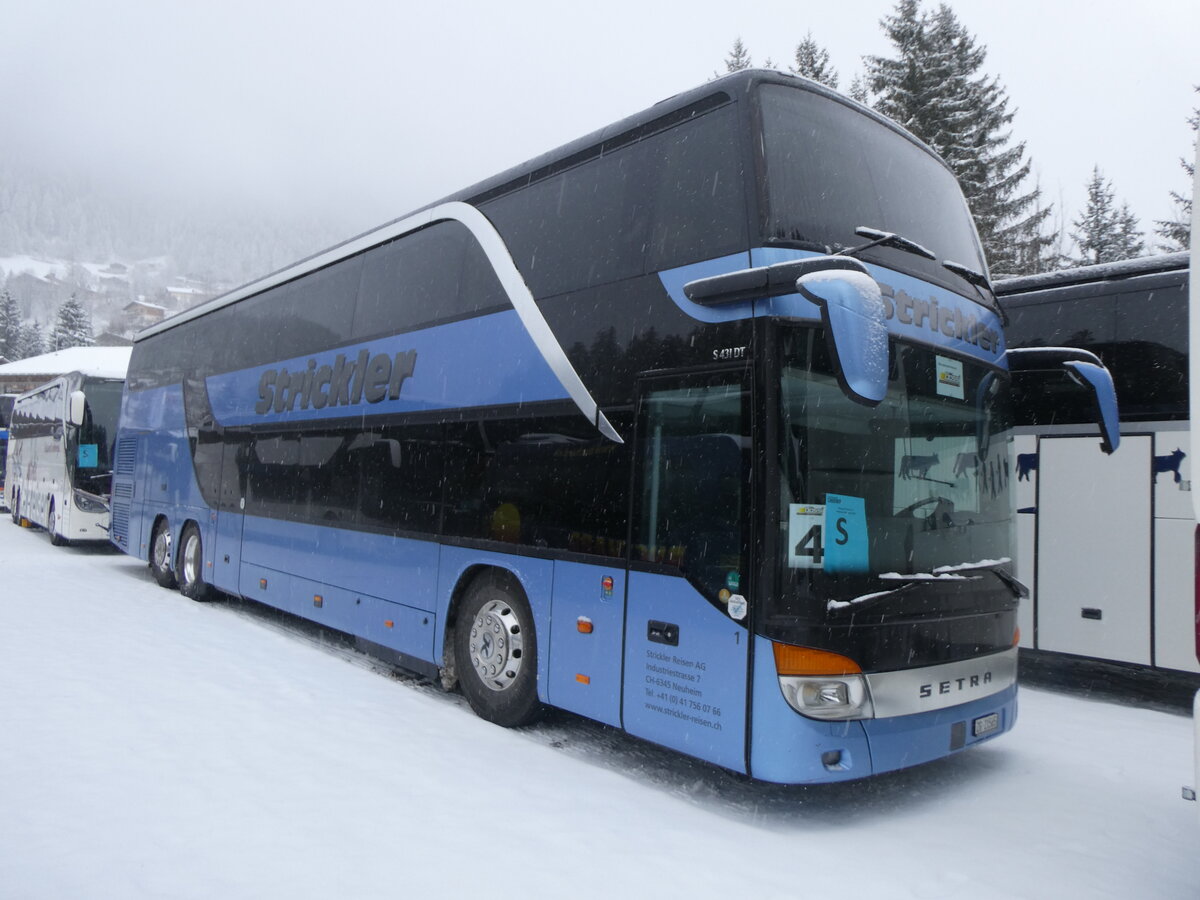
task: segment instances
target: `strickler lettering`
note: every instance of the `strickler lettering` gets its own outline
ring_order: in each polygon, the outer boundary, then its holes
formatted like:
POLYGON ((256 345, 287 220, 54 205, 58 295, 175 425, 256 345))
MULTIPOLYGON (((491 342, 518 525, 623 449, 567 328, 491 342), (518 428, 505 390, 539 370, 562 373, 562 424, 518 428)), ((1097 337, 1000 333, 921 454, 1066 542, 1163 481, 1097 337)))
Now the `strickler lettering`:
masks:
POLYGON ((417 354, 415 350, 373 356, 363 348, 352 361, 339 352, 331 366, 309 358, 303 368, 291 371, 284 367, 265 370, 260 377, 258 388, 258 400, 253 409, 257 415, 295 410, 298 401, 301 409, 357 405, 362 399, 369 403, 377 403, 386 399, 395 400, 399 398, 405 381, 413 375, 417 354))
POLYGON ((885 316, 888 320, 895 319, 904 325, 927 330, 947 338, 959 340, 976 346, 985 351, 995 353, 999 348, 1000 334, 988 327, 975 316, 955 306, 942 306, 937 299, 925 300, 913 297, 903 290, 895 290, 889 285, 881 283, 880 287, 885 310, 885 316))

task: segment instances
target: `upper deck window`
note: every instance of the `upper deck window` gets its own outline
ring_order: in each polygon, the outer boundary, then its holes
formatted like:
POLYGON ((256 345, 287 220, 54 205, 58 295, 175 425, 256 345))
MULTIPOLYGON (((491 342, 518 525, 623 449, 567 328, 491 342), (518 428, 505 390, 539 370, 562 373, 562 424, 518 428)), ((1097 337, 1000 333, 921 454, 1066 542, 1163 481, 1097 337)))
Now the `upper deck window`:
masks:
POLYGON ((934 157, 910 140, 850 106, 806 90, 780 85, 764 85, 760 90, 766 189, 763 241, 795 244, 809 249, 842 248, 864 242, 853 233, 858 225, 895 232, 927 247, 937 255, 936 262, 891 249, 877 248, 869 253, 868 260, 942 284, 972 297, 975 291, 941 267, 941 260, 951 260, 983 273, 985 265, 969 210, 953 174, 934 157))

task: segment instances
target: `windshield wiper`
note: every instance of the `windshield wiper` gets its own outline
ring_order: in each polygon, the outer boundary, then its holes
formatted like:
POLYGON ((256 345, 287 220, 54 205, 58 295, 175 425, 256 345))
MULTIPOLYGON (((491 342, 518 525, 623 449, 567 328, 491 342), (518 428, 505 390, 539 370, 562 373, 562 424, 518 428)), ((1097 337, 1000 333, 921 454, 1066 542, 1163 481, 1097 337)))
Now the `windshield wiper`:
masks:
POLYGON ((855 234, 869 239, 868 243, 855 247, 843 249, 832 255, 852 256, 875 246, 886 246, 936 261, 936 255, 923 246, 898 234, 864 226, 857 226, 855 230, 855 234))
POLYGON ((988 278, 981 273, 964 265, 946 259, 941 265, 946 269, 962 278, 974 287, 986 304, 990 303, 998 309, 1005 325, 1009 322, 1005 311, 996 300, 995 294, 988 278))

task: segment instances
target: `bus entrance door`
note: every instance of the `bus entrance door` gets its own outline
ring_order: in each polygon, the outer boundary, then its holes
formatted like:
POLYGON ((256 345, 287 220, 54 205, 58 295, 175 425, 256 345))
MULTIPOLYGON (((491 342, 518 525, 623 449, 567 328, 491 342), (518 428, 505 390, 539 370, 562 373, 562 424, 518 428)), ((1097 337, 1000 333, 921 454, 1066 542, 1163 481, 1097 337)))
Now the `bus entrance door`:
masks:
POLYGON ((239 576, 243 526, 245 489, 244 480, 240 473, 245 468, 238 465, 239 455, 248 451, 245 443, 225 440, 221 452, 221 470, 213 557, 212 582, 217 588, 233 594, 240 593, 239 576))
POLYGON ((627 604, 622 723, 628 732, 744 773, 748 641, 749 549, 746 525, 750 519, 750 401, 747 377, 739 370, 685 377, 644 380, 640 389, 627 604))

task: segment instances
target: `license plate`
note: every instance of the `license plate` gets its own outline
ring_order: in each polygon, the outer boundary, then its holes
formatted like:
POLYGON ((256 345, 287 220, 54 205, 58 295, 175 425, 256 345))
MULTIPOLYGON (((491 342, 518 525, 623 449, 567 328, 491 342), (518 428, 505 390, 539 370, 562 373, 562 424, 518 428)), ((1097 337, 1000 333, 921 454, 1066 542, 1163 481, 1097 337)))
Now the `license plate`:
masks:
POLYGON ((973 736, 979 737, 992 732, 998 729, 1000 720, 998 712, 987 715, 973 720, 973 736))

